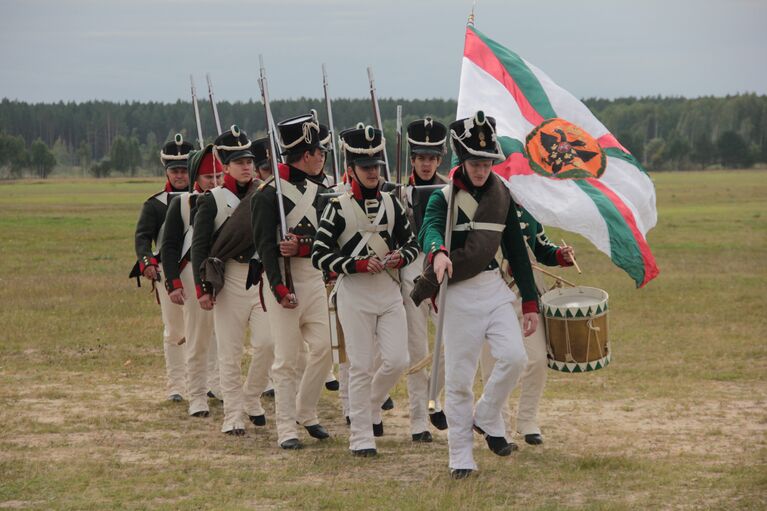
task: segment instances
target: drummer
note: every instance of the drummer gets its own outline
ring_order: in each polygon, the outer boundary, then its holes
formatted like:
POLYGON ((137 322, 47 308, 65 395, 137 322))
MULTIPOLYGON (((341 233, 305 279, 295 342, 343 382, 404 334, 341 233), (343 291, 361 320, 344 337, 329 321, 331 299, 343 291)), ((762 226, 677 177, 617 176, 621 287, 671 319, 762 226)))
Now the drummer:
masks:
MULTIPOLYGON (((516 431, 523 436, 526 443, 532 445, 539 445, 544 442, 538 423, 538 411, 546 380, 547 370, 547 355, 545 329, 541 327, 523 339, 528 361, 519 383, 521 388, 516 419, 516 431)), ((527 211, 517 204, 517 211, 523 236, 525 240, 529 257, 531 262, 537 261, 548 266, 573 266, 574 250, 569 246, 559 246, 550 241, 545 232, 543 226, 527 211)), ((483 345, 480 360, 480 365, 483 381, 488 381, 495 362, 490 352, 489 343, 483 345)), ((539 296, 547 291, 541 272, 534 269, 535 288, 539 296)), ((518 298, 512 303, 521 326, 523 320, 522 307, 519 299, 519 290, 515 284, 512 288, 518 298)), ((507 431, 511 434, 511 413, 508 401, 503 406, 503 415, 507 431)), ((543 318, 539 312, 538 324, 543 326, 543 318)))

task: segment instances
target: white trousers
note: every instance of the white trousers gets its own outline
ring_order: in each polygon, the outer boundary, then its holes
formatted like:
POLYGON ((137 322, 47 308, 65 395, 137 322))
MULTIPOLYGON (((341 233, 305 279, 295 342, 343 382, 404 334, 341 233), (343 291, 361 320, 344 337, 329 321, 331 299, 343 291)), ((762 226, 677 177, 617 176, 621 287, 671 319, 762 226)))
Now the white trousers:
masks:
POLYGON ((492 436, 504 436, 504 422, 501 415, 502 407, 527 364, 527 360, 519 324, 512 305, 515 297, 497 271, 483 271, 474 277, 448 286, 445 309, 445 332, 444 336, 446 373, 445 410, 448 422, 449 464, 451 469, 477 469, 473 457, 473 423, 492 436), (481 348, 486 339, 492 355, 497 360, 485 385, 483 394, 475 405, 472 387, 477 370, 481 348))
POLYGON ((298 306, 294 309, 283 308, 268 289, 263 290, 273 337, 275 341, 275 358, 272 370, 272 378, 275 390, 275 404, 278 440, 278 444, 298 437, 298 425, 307 426, 318 424, 317 406, 324 383, 332 365, 331 346, 329 329, 327 297, 321 272, 313 267, 309 258, 295 258, 289 260, 298 306))
POLYGON ((186 344, 177 344, 181 339, 185 338, 183 307, 175 304, 170 300, 168 293, 163 283, 157 283, 157 294, 159 298, 164 329, 163 334, 163 345, 166 367, 166 389, 168 398, 175 394, 186 395, 186 344))
MULTIPOLYGON (((535 434, 541 433, 537 420, 539 405, 545 386, 547 375, 547 356, 546 341, 543 316, 539 313, 538 320, 538 327, 534 333, 523 340, 528 359, 527 365, 519 381, 520 393, 516 419, 516 431, 522 435, 535 434)), ((490 352, 489 346, 486 342, 482 348, 480 363, 483 382, 488 380, 495 362, 490 352)), ((514 433, 511 424, 511 411, 507 400, 503 407, 502 413, 508 434, 514 433)), ((521 303, 519 299, 513 304, 521 329, 522 323, 522 316, 521 303)))
POLYGON ((195 287, 191 263, 187 264, 182 271, 180 276, 183 284, 186 298, 183 308, 186 339, 187 369, 187 387, 189 395, 189 415, 202 411, 209 411, 207 394, 208 390, 219 391, 219 380, 217 358, 217 343, 214 331, 214 323, 213 312, 202 309, 196 299, 194 291, 195 287))
MULTIPOLYGON (((430 316, 435 323, 436 316, 429 300, 424 300, 418 307, 409 296, 414 287, 413 280, 422 273, 424 254, 420 252, 418 257, 410 264, 401 269, 401 292, 407 320, 407 327, 408 349, 411 365, 416 364, 427 356, 429 348, 428 329, 428 320, 430 316)), ((426 367, 420 371, 407 375, 407 385, 409 401, 411 435, 428 430, 428 401, 430 377, 426 367)), ((437 383, 437 397, 442 390, 444 386, 444 368, 437 383)), ((437 410, 442 410, 437 398, 437 410)), ((443 361, 441 367, 445 367, 443 361)))
POLYGON ((218 355, 221 391, 224 402, 224 419, 221 431, 225 432, 235 429, 245 429, 245 413, 249 415, 263 415, 264 411, 261 405, 260 396, 267 386, 269 369, 274 359, 274 344, 271 337, 268 318, 261 306, 257 287, 245 288, 248 265, 231 260, 225 263, 225 285, 216 298, 216 302, 213 310, 214 326, 218 341, 218 355), (243 343, 248 327, 250 328, 250 340, 252 348, 252 358, 246 382, 243 386, 241 364, 244 347, 243 343))
POLYGON ((336 298, 340 322, 344 331, 349 362, 349 416, 351 420, 350 449, 354 450, 376 448, 371 425, 381 422, 381 407, 391 389, 408 366, 406 317, 398 284, 385 272, 373 275, 367 273, 347 275, 339 283, 336 298), (376 370, 376 353, 380 354, 381 364, 376 370))

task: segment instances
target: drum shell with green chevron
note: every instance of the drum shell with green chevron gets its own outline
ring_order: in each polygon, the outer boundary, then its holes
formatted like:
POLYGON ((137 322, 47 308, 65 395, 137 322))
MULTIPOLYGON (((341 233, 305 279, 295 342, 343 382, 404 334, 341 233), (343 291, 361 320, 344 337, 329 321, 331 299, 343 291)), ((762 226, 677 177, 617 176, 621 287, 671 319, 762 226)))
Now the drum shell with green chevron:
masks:
POLYGON ((609 364, 611 357, 609 335, 608 306, 608 294, 603 290, 594 287, 577 286, 569 288, 555 288, 541 296, 541 302, 547 341, 548 365, 551 369, 571 373, 589 372, 603 368, 609 364))

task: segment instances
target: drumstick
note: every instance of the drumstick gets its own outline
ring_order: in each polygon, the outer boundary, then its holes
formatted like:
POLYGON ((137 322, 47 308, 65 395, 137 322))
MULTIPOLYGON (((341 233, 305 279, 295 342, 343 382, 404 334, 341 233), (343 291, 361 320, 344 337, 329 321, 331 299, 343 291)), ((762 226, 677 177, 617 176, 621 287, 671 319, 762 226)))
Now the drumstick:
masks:
MULTIPOLYGON (((582 272, 576 260, 574 255, 571 255, 573 263, 575 267, 579 274, 582 274, 582 272)), ((563 245, 567 247, 567 243, 563 240, 565 239, 561 239, 563 245)))
POLYGON ((566 284, 572 287, 576 287, 576 285, 553 273, 548 271, 542 267, 534 263, 531 263, 532 268, 540 272, 566 284))

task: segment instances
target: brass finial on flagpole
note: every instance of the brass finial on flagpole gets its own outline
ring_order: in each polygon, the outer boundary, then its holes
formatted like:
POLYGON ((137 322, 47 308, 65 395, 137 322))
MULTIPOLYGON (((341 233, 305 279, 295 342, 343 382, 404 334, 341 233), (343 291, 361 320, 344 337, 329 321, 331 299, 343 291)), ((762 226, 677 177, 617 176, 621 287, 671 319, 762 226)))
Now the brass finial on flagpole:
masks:
POLYGON ((471 12, 468 18, 467 24, 470 26, 474 26, 475 17, 475 13, 474 13, 477 1, 478 0, 474 0, 472 4, 472 7, 471 12))

